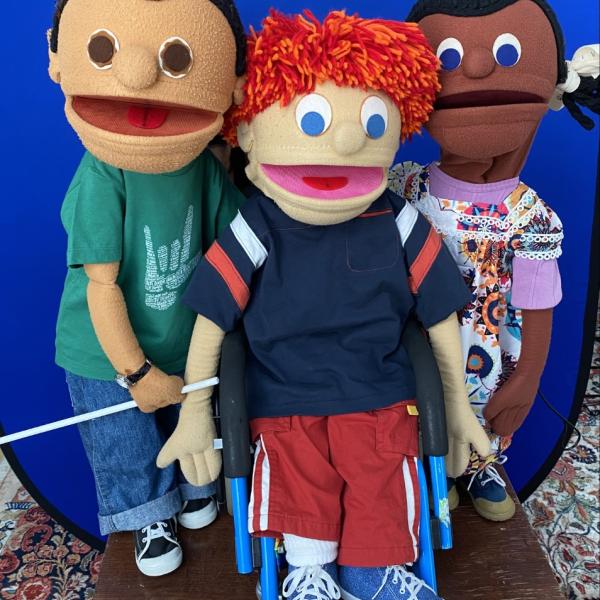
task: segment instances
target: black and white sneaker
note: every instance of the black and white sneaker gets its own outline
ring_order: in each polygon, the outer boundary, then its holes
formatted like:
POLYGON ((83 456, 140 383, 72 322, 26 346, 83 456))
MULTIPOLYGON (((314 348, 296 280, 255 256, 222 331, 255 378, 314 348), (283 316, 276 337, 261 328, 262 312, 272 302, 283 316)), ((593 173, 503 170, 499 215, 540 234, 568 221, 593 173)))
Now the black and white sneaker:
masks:
POLYGON ((177 521, 174 517, 165 521, 160 521, 142 529, 134 532, 136 561, 139 570, 146 576, 155 577, 166 575, 178 569, 183 561, 183 553, 177 537, 177 521))
POLYGON ((201 499, 186 501, 183 506, 182 510, 178 515, 179 524, 187 529, 195 530, 204 528, 211 524, 217 519, 218 511, 216 502, 210 497, 205 499, 201 499))

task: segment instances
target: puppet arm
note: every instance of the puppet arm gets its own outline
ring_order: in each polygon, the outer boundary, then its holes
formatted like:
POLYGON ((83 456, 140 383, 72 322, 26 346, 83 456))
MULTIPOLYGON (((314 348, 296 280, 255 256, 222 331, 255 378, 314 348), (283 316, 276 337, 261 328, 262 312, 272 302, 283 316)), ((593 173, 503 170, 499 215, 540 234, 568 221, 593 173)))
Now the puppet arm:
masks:
POLYGON ((484 411, 484 416, 496 434, 503 436, 508 436, 514 434, 524 422, 532 407, 539 388, 540 380, 546 364, 551 340, 553 313, 552 309, 544 310, 522 310, 522 341, 521 354, 515 370, 501 388, 493 395, 484 411))
MULTIPOLYGON (((165 468, 176 460, 180 462, 181 469, 188 482, 196 486, 206 485, 216 480, 221 472, 221 454, 212 447, 217 433, 213 418, 212 401, 212 389, 190 393, 182 404, 178 425, 158 456, 157 465, 161 468, 165 468)), ((200 315, 196 322, 189 351, 185 379, 188 384, 212 378, 216 375, 225 333, 211 321, 200 315)))
POLYGON ((449 451, 446 463, 447 472, 450 477, 458 477, 464 473, 468 465, 471 454, 471 444, 481 457, 487 457, 490 453, 490 443, 487 435, 477 419, 470 405, 465 387, 463 357, 457 316, 453 314, 449 317, 428 330, 434 354, 439 368, 443 383, 449 443, 449 451))
MULTIPOLYGON (((106 264, 89 264, 84 266, 85 272, 89 280, 87 295, 89 310, 94 329, 101 346, 117 373, 127 376, 135 373, 144 365, 146 358, 139 344, 129 319, 125 299, 117 281, 121 263, 108 263, 106 264)), ((183 382, 181 378, 167 375, 154 365, 148 374, 138 383, 130 389, 131 395, 143 412, 151 413, 163 407, 181 402, 184 397, 181 393, 183 382)))

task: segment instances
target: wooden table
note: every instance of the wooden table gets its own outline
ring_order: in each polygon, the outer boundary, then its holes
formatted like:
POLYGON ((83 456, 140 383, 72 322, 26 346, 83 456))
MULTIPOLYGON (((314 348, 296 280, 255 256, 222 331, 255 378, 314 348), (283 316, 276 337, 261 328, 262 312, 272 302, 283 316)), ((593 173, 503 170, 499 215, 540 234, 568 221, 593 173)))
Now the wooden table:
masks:
MULTIPOLYGON (((564 600, 548 563, 520 505, 514 519, 504 524, 496 524, 485 521, 477 515, 467 500, 463 499, 463 503, 453 514, 455 550, 436 554, 441 595, 447 600, 564 600)), ((174 574, 156 580, 139 574, 135 565, 132 534, 121 534, 110 536, 96 593, 95 600, 255 600, 256 576, 244 577, 235 574, 232 523, 228 516, 223 516, 207 530, 196 532, 182 531, 182 541, 186 558, 184 565, 174 574)))

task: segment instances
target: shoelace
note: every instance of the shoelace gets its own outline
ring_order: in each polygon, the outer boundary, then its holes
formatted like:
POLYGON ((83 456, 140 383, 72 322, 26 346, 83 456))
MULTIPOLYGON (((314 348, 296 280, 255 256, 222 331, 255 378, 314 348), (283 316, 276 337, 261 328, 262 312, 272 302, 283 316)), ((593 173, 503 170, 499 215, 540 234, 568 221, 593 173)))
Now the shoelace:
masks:
POLYGON ((372 598, 372 600, 376 600, 379 595, 385 588, 391 575, 392 577, 392 583, 396 585, 401 584, 399 592, 402 594, 409 593, 407 600, 418 600, 418 593, 423 589, 428 589, 432 591, 426 584, 412 573, 401 566, 391 566, 386 568, 386 572, 382 583, 380 587, 372 598))
POLYGON ((504 488, 506 487, 506 483, 500 475, 494 465, 498 465, 500 466, 506 463, 508 459, 508 457, 504 455, 499 455, 494 463, 487 465, 481 470, 474 473, 466 490, 470 490, 475 480, 478 475, 481 479, 480 483, 481 487, 485 487, 489 483, 493 481, 504 488), (487 474, 487 480, 482 478, 487 474))
POLYGON ((180 547, 179 542, 171 537, 170 533, 165 529, 169 525, 165 522, 158 522, 142 529, 142 533, 146 536, 142 538, 142 541, 145 545, 144 549, 140 552, 140 559, 144 556, 153 540, 163 538, 180 547))
POLYGON ((295 600, 308 600, 310 596, 314 596, 310 600, 339 600, 341 597, 341 592, 338 586, 330 575, 320 566, 313 566, 309 567, 302 567, 294 570, 287 576, 283 584, 283 598, 290 598, 294 593, 299 593, 295 600))

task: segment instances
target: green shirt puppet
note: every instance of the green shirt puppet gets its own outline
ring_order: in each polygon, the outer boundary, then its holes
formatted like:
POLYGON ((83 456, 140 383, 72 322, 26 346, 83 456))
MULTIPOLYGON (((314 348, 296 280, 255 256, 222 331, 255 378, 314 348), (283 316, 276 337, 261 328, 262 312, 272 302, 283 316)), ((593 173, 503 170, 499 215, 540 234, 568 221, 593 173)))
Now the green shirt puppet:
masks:
POLYGON ((186 484, 176 468, 162 471, 155 467, 155 458, 176 420, 183 385, 182 374, 194 322, 193 314, 178 301, 198 260, 240 207, 242 198, 207 147, 223 127, 224 115, 232 104, 245 69, 245 38, 238 12, 230 0, 102 0, 60 0, 50 35, 50 75, 66 95, 66 116, 88 150, 71 185, 61 213, 68 236, 68 274, 60 312, 57 335, 57 363, 65 369, 74 410, 78 415, 134 400, 140 408, 82 425, 80 431, 96 481, 101 532, 135 531, 136 563, 144 575, 159 576, 176 570, 183 560, 177 536, 177 523, 197 530, 215 520, 214 486, 197 487, 186 484))

